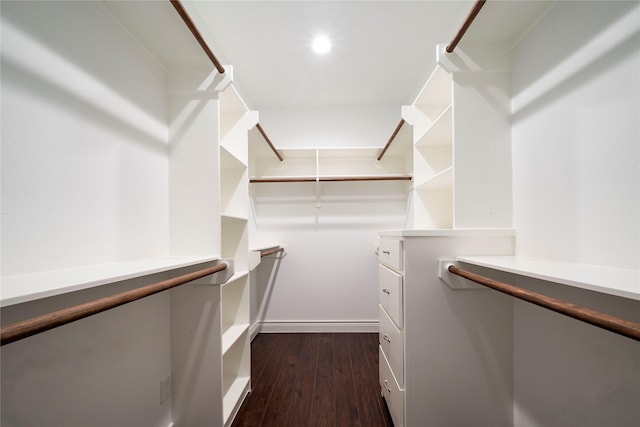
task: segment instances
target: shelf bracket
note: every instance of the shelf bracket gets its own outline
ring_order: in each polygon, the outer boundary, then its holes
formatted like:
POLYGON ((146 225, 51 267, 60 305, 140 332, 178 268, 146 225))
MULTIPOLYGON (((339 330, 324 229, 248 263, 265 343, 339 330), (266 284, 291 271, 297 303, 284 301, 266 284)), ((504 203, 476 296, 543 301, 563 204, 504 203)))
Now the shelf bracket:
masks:
POLYGON ((401 118, 408 124, 412 126, 414 125, 415 121, 415 107, 411 105, 404 105, 406 106, 401 106, 401 118))
POLYGON ((220 92, 225 90, 233 81, 233 77, 234 73, 233 66, 229 65, 224 65, 225 70, 224 74, 215 73, 213 80, 213 86, 214 90, 220 92))
POLYGON ((438 275, 440 279, 452 289, 458 290, 469 289, 475 289, 479 290, 488 288, 478 284, 459 276, 453 274, 448 271, 449 266, 453 265, 454 266, 459 267, 457 260, 447 259, 440 259, 439 264, 438 275))
POLYGON ((436 58, 437 64, 441 66, 449 73, 464 72, 508 72, 511 68, 509 56, 506 53, 510 51, 506 46, 500 45, 473 45, 473 48, 463 47, 458 46, 455 52, 450 54, 446 52, 446 44, 438 44, 436 47, 436 58))

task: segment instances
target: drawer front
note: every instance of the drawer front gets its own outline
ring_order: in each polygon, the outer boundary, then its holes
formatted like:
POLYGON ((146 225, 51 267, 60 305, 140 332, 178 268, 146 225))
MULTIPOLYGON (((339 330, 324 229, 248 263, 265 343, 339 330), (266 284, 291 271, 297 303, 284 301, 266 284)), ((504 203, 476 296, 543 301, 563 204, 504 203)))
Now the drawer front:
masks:
POLYGON ((388 268, 382 265, 378 265, 379 275, 379 299, 380 303, 400 330, 403 328, 403 276, 388 268))
POLYGON ((399 385, 404 387, 404 339, 403 335, 398 329, 382 307, 379 305, 379 343, 389 363, 391 369, 399 385))
POLYGON ((402 263, 402 240, 383 239, 379 239, 379 248, 378 252, 379 262, 397 271, 402 271, 403 268, 402 263))
POLYGON ((380 347, 379 364, 379 379, 381 388, 381 392, 387 403, 388 408, 395 427, 404 427, 404 390, 400 389, 393 375, 388 362, 381 348, 380 347))

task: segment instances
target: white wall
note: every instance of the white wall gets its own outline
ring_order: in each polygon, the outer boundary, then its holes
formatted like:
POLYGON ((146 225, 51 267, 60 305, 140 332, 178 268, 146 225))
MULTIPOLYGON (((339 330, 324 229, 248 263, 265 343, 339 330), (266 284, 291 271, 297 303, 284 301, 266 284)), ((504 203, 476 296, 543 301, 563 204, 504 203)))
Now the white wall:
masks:
MULTIPOLYGON (((381 182, 357 183, 324 183, 320 187, 320 198, 316 198, 316 183, 252 184, 252 201, 256 224, 255 242, 271 242, 288 246, 288 254, 281 260, 265 259, 252 279, 252 323, 263 322, 263 331, 285 330, 290 331, 377 331, 377 259, 375 252, 378 231, 382 229, 396 229, 405 227, 407 183, 381 182)), ((383 147, 400 119, 399 106, 370 105, 365 106, 311 107, 294 109, 273 107, 260 110, 260 122, 277 148, 383 147)))
POLYGON ((377 303, 378 299, 376 243, 378 230, 403 228, 406 212, 406 195, 408 188, 407 182, 370 182, 358 183, 341 182, 321 184, 321 198, 316 198, 316 183, 252 184, 252 201, 256 214, 257 240, 286 245, 288 252, 279 262, 268 258, 258 267, 252 290, 256 320, 263 323, 264 331, 377 331, 377 303))
MULTIPOLYGON (((163 255, 168 254, 168 182, 166 77, 163 71, 139 50, 96 2, 2 2, 2 274, 10 275, 163 255)), ((2 347, 2 425, 119 426, 167 426, 171 421, 170 404, 160 405, 159 380, 170 373, 169 293, 146 299, 28 339, 2 347)), ((142 284, 138 281, 1 309, 4 324, 142 284)))
POLYGON ((514 208, 518 233, 518 253, 527 255, 637 269, 640 265, 640 108, 639 49, 640 13, 637 2, 564 2, 560 1, 535 29, 515 50, 513 82, 513 134, 514 208), (570 16, 578 12, 581 19, 570 16))
MULTIPOLYGON (((160 380, 171 374, 170 311, 170 293, 158 294, 2 347, 1 354, 1 424, 6 427, 21 426, 64 426, 68 427, 101 426, 108 427, 119 426, 128 427, 145 426, 168 427, 172 420, 170 401, 160 404, 160 380)), ((166 275, 152 275, 145 279, 140 279, 18 305, 2 308, 2 322, 8 324, 131 289, 165 279, 166 275)))
MULTIPOLYGON (((514 208, 518 255, 530 256, 635 269, 640 267, 640 5, 636 2, 571 2, 559 1, 514 50, 512 117, 514 208)), ((627 426, 635 424, 640 416, 640 347, 636 342, 517 301, 514 307, 514 423, 519 426, 627 426)), ((635 301, 566 288, 556 284, 520 279, 517 284, 634 321, 640 321, 640 305, 635 301)))
POLYGON ((9 2, 2 4, 2 275, 16 274, 166 254, 168 250, 168 178, 165 79, 163 71, 148 61, 96 4, 55 2, 57 4, 9 2))

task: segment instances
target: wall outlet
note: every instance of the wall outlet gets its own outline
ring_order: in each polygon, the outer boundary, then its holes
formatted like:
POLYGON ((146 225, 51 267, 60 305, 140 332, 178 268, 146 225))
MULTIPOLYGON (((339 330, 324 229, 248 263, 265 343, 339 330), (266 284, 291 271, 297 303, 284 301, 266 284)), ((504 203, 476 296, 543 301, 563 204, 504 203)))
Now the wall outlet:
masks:
POLYGON ((171 373, 164 378, 160 380, 160 404, 162 405, 168 400, 171 398, 172 384, 172 382, 171 373))

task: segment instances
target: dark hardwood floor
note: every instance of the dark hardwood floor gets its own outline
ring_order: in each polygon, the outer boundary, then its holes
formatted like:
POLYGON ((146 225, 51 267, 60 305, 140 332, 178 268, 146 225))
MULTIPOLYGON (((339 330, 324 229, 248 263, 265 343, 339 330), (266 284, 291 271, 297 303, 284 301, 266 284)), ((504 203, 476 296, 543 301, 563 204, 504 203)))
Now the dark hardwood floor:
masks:
POLYGON ((262 427, 305 426, 363 427, 393 426, 385 403, 380 394, 378 379, 378 334, 366 333, 284 333, 280 334, 259 334, 252 343, 252 391, 243 404, 231 427, 258 426, 262 427))

